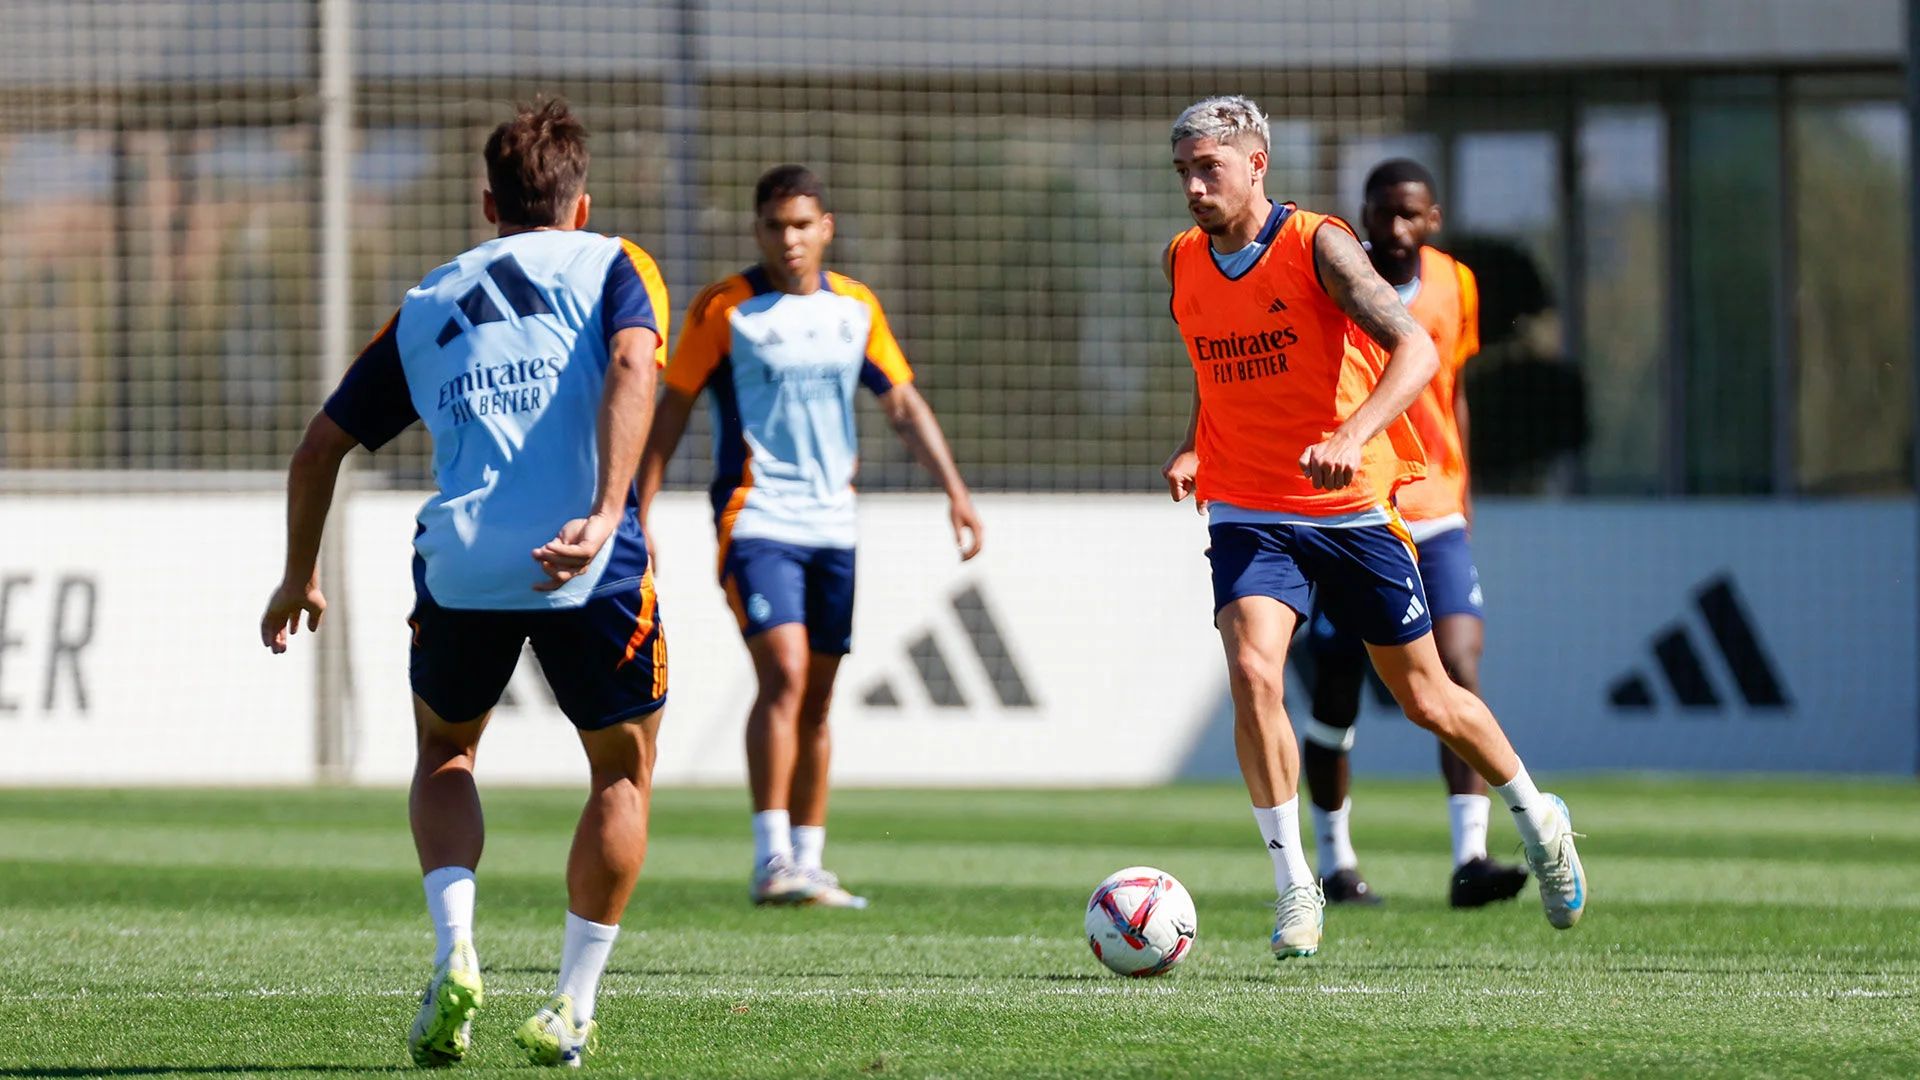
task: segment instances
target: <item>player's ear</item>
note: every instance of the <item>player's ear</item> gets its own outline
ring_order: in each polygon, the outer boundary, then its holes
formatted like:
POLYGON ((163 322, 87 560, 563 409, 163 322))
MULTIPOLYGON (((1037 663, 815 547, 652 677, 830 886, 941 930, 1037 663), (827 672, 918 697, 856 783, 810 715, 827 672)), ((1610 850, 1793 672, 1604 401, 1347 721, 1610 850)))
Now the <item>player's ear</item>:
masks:
POLYGON ((1249 162, 1252 179, 1255 184, 1261 182, 1268 168, 1269 162, 1269 155, 1266 149, 1262 148, 1253 150, 1249 155, 1249 162))
POLYGON ((482 203, 484 216, 488 223, 496 226, 500 223, 496 202, 492 191, 488 189, 483 191, 482 203))
POLYGON ((591 201, 591 195, 583 190, 578 197, 574 208, 573 215, 572 227, 577 230, 585 228, 590 217, 591 201))
POLYGON ((823 240, 828 243, 832 242, 835 232, 835 221, 833 213, 829 212, 822 215, 822 230, 823 240))
POLYGON ((1436 202, 1430 208, 1429 212, 1430 222, 1429 235, 1436 235, 1441 232, 1443 224, 1443 216, 1441 206, 1436 202))

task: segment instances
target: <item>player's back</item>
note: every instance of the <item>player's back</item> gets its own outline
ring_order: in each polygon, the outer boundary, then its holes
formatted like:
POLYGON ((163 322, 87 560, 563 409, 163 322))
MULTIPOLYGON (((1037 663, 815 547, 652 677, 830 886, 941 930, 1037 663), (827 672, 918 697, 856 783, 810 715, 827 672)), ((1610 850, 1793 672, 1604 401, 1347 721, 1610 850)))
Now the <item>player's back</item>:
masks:
POLYGON ((1321 286, 1314 262, 1314 237, 1322 226, 1346 229, 1344 221, 1277 204, 1259 240, 1267 245, 1257 261, 1239 277, 1229 277, 1214 261, 1208 236, 1196 227, 1176 238, 1169 249, 1173 280, 1173 308, 1193 364, 1201 405, 1196 443, 1199 460, 1196 495, 1204 502, 1221 502, 1244 508, 1324 517, 1370 510, 1386 504, 1396 484, 1421 473, 1422 452, 1412 428, 1402 417, 1365 447, 1362 469, 1351 486, 1335 491, 1317 491, 1298 466, 1300 453, 1329 436, 1372 391, 1385 364, 1385 354, 1346 317, 1321 286))
POLYGON ((631 243, 585 231, 535 230, 489 240, 438 268, 407 294, 393 329, 410 396, 433 438, 433 468, 437 491, 421 511, 416 545, 429 591, 443 607, 475 609, 531 609, 579 606, 594 589, 619 584, 627 576, 616 563, 633 560, 637 524, 604 547, 590 571, 552 593, 531 590, 543 575, 529 555, 568 521, 590 511, 597 482, 597 415, 613 333, 628 326, 648 326, 665 335, 665 292, 651 258, 631 243))

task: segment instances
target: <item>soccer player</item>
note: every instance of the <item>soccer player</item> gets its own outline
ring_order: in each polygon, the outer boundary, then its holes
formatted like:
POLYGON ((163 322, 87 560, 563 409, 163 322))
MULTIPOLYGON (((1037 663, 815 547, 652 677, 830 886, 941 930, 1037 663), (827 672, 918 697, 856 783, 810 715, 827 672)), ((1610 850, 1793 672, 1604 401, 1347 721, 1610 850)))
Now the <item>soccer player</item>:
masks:
POLYGON ((500 233, 428 274, 354 364, 308 428, 290 467, 287 569, 261 620, 263 642, 283 653, 303 614, 316 631, 326 604, 317 580, 316 557, 340 462, 356 443, 374 451, 419 419, 432 434, 435 492, 419 512, 410 665, 418 744, 409 813, 437 939, 435 967, 407 1042, 416 1065, 440 1067, 463 1059, 483 990, 473 939, 474 883, 485 831, 472 768, 487 721, 529 639, 562 710, 577 728, 590 765, 590 791, 567 862, 568 908, 557 991, 513 1036, 537 1065, 578 1065, 591 1044, 598 985, 644 859, 651 773, 666 687, 665 643, 632 479, 648 429, 668 310, 666 290, 652 258, 631 242, 588 232, 587 132, 562 100, 542 100, 495 129, 485 146, 484 214, 500 233))
POLYGON ((747 644, 758 682, 745 737, 753 810, 754 863, 750 894, 755 903, 865 907, 822 867, 830 758, 829 707, 838 666, 851 647, 856 531, 853 479, 858 466, 853 394, 860 384, 875 394, 892 428, 949 496, 949 520, 964 560, 979 554, 985 532, 932 411, 912 383, 912 374, 873 293, 862 283, 822 268, 835 228, 822 182, 804 166, 782 165, 760 177, 752 194, 761 263, 710 286, 695 299, 675 349, 640 472, 643 521, 699 393, 708 390, 713 414, 715 473, 711 491, 719 542, 718 579, 747 644))
POLYGON ((1195 397, 1188 434, 1161 470, 1176 502, 1191 494, 1208 516, 1216 627, 1222 636, 1234 705, 1236 752, 1280 892, 1271 948, 1277 958, 1314 955, 1320 943, 1325 900, 1301 848, 1297 797, 1299 752, 1282 700, 1288 643, 1316 588, 1327 611, 1367 643, 1375 668, 1411 720, 1436 733, 1497 790, 1512 811, 1552 926, 1570 928, 1584 912, 1585 884, 1565 803, 1537 789, 1497 723, 1479 699, 1449 679, 1436 649, 1413 547, 1391 500, 1397 486, 1423 473, 1424 450, 1405 412, 1439 370, 1434 344, 1372 265, 1346 223, 1266 198, 1269 126, 1255 104, 1241 96, 1202 100, 1183 112, 1172 127, 1173 162, 1196 226, 1172 240, 1163 257, 1176 318, 1195 373, 1195 397))
MULTIPOLYGON (((1366 177, 1361 215, 1370 262, 1436 344, 1441 367, 1407 412, 1428 455, 1428 474, 1401 487, 1394 500, 1414 541, 1439 656, 1451 679, 1477 695, 1478 667, 1483 647, 1482 598, 1468 538, 1471 508, 1465 436, 1468 414, 1460 369, 1479 349, 1477 284, 1471 270, 1427 244, 1440 231, 1442 216, 1432 176, 1417 162, 1402 157, 1381 163, 1366 177)), ((1360 873, 1350 834, 1349 761, 1367 661, 1363 642, 1318 609, 1311 622, 1310 641, 1316 657, 1311 719, 1305 726, 1302 768, 1313 803, 1319 870, 1328 903, 1380 903, 1360 873)), ((1514 897, 1526 885, 1526 870, 1489 860, 1486 844, 1490 805, 1485 781, 1442 741, 1439 748, 1441 770, 1448 788, 1454 862, 1449 897, 1453 907, 1475 907, 1514 897)))

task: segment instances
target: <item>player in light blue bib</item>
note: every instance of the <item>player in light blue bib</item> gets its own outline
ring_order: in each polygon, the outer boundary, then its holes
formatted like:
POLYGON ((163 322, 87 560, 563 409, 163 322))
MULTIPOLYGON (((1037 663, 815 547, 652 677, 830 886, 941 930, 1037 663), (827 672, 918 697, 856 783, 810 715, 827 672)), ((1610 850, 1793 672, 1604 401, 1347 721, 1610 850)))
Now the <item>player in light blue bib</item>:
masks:
POLYGON ((822 867, 830 744, 826 715, 839 663, 851 649, 856 521, 852 481, 858 465, 853 395, 862 385, 875 394, 897 434, 949 495, 951 525, 965 560, 979 552, 983 529, 932 411, 912 384, 913 374, 867 286, 822 267, 835 224, 818 177, 799 165, 771 169, 754 188, 755 230, 762 263, 709 286, 694 302, 665 376, 666 387, 641 467, 642 511, 651 503, 698 396, 705 389, 713 405, 715 470, 711 492, 720 547, 720 579, 752 657, 759 685, 746 733, 756 853, 751 895, 755 902, 864 907, 822 867))
POLYGON ((421 1066, 448 1065, 464 1057, 483 992, 472 936, 475 881, 485 828, 471 770, 485 724, 528 642, 586 750, 593 786, 568 865, 569 903, 558 990, 513 1036, 538 1065, 576 1065, 591 1044, 596 991, 644 855, 651 766, 666 687, 665 645, 632 478, 649 427, 657 368, 664 365, 668 296, 653 260, 632 242, 588 232, 586 128, 557 100, 535 104, 495 130, 484 149, 490 185, 483 207, 500 234, 428 274, 360 356, 310 425, 289 471, 288 564, 261 624, 264 643, 283 653, 303 613, 317 630, 325 607, 315 561, 340 462, 356 443, 375 451, 418 420, 432 435, 435 490, 418 516, 410 666, 419 749, 409 808, 438 946, 434 971, 408 1039, 412 1058, 421 1066))

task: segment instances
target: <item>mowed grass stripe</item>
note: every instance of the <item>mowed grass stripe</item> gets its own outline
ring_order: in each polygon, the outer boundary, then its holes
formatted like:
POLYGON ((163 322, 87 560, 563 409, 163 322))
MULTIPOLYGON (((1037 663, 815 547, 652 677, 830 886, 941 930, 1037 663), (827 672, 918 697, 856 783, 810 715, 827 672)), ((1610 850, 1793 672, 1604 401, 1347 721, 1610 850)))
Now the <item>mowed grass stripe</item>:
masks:
MULTIPOLYGON (((1532 900, 1466 913, 1444 907, 1445 821, 1433 784, 1362 784, 1357 842, 1386 909, 1331 912, 1321 957, 1277 966, 1266 955, 1271 883, 1239 791, 1227 785, 1140 792, 846 792, 838 795, 830 861, 876 902, 869 912, 766 911, 745 904, 746 827, 737 791, 662 792, 655 849, 607 979, 599 1068, 608 1075, 749 1077, 1666 1076, 1919 1076, 1920 952, 1914 929, 1915 861, 1887 856, 1913 840, 1911 784, 1631 779, 1562 784, 1585 832, 1596 907, 1577 931, 1552 932, 1532 900), (1108 977, 1080 942, 1080 905, 1099 876, 1136 860, 1166 864, 1196 892, 1202 933, 1191 959, 1167 979, 1139 983, 1108 977)), ((409 1072, 400 1043, 432 948, 399 792, 0 792, 0 1076, 329 1076, 409 1072)), ((492 838, 481 876, 478 934, 490 993, 463 1076, 527 1075, 506 1035, 552 984, 565 897, 560 875, 578 792, 487 791, 492 838)))

